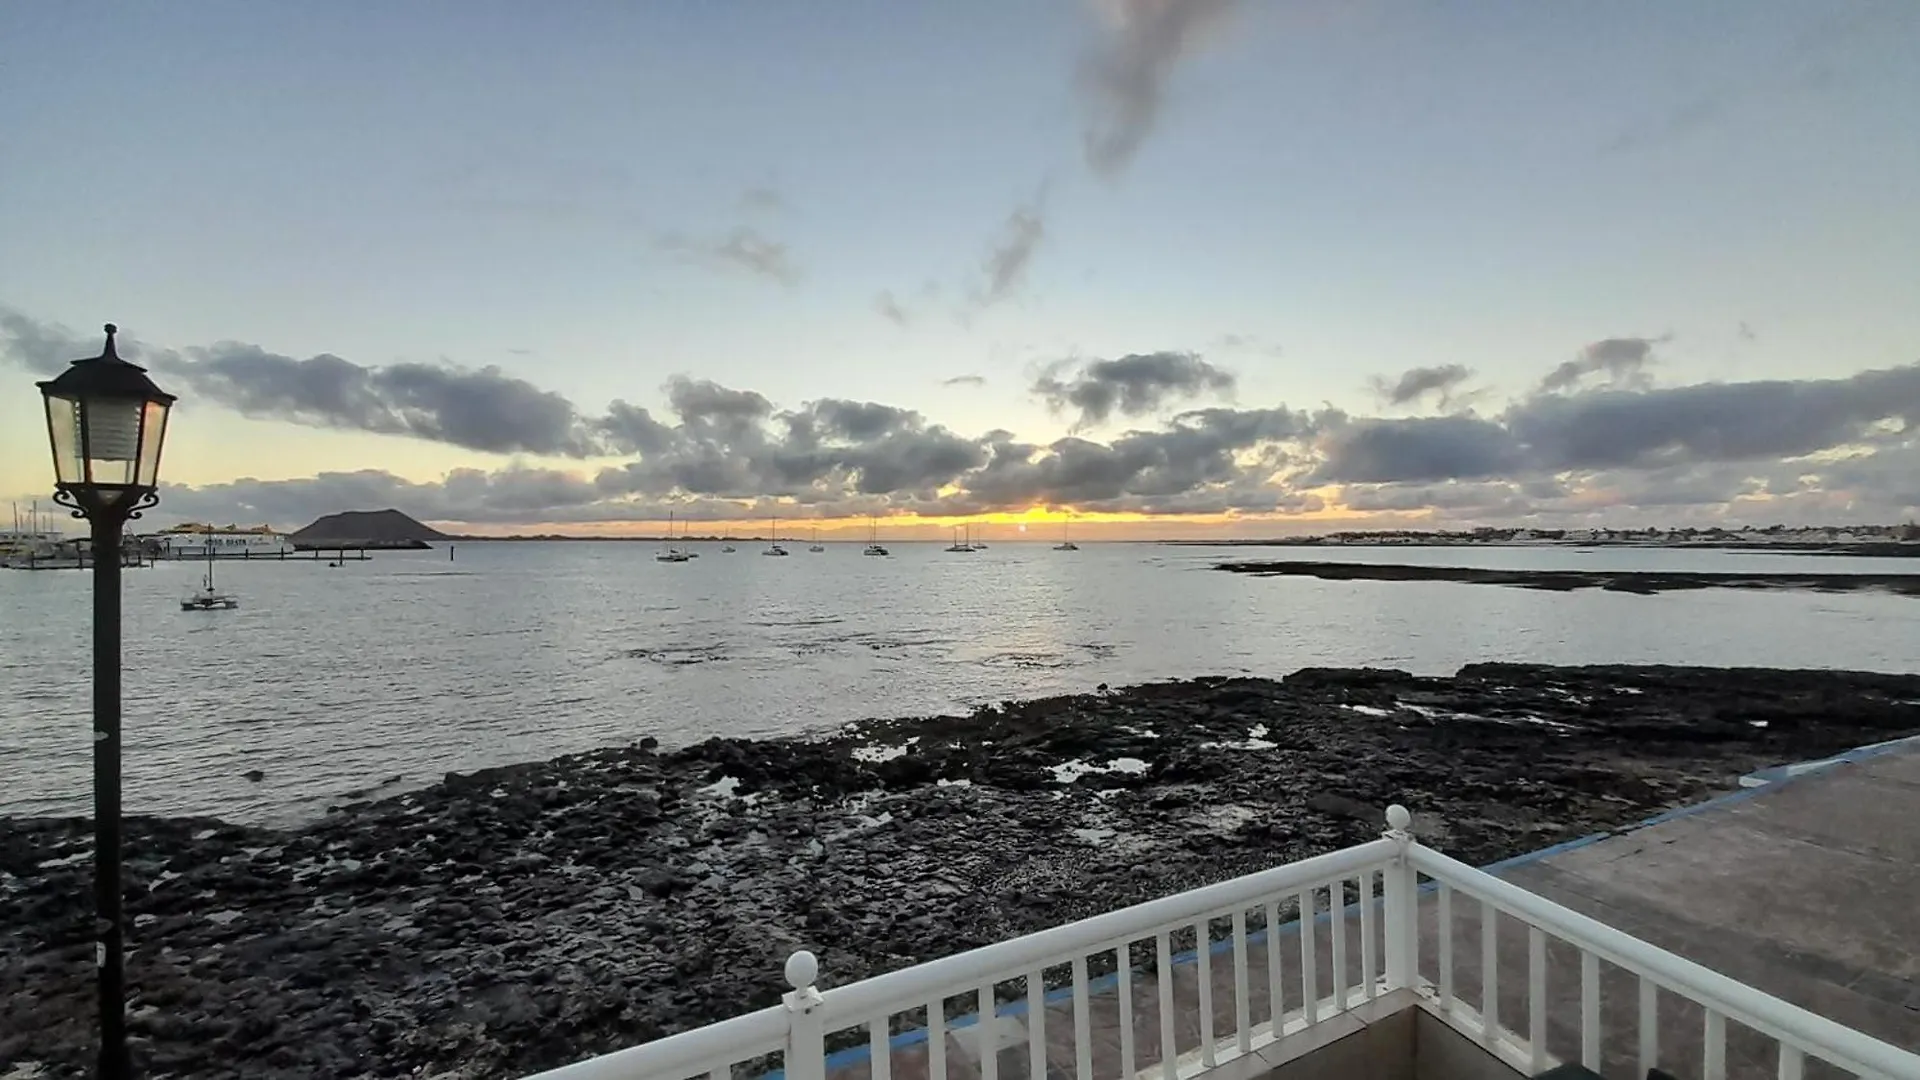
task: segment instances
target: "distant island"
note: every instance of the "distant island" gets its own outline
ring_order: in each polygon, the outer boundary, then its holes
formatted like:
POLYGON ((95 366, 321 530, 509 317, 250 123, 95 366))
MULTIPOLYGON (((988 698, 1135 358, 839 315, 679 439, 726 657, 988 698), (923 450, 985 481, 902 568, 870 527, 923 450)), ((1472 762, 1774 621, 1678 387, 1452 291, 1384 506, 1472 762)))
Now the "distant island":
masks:
POLYGON ((431 548, 431 541, 446 541, 450 537, 394 509, 375 511, 349 511, 324 516, 289 536, 293 549, 301 551, 334 550, 418 550, 431 548))

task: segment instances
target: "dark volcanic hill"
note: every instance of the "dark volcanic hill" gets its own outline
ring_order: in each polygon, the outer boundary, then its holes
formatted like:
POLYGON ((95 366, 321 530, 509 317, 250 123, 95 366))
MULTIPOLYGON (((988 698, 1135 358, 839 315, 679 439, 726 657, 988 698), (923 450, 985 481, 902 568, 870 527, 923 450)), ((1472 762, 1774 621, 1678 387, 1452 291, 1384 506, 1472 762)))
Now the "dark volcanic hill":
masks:
POLYGON ((325 516, 291 535, 290 539, 297 550, 346 547, 351 548, 393 549, 424 548, 431 541, 447 539, 446 535, 394 509, 375 511, 350 511, 325 516))

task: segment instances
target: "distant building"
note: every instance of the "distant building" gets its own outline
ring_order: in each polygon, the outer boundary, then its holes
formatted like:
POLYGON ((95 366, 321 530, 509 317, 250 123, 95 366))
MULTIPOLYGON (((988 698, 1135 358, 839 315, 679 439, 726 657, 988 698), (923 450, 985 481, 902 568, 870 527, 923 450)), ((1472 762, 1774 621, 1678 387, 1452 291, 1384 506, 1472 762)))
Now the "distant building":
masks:
POLYGON ((293 549, 288 537, 266 525, 243 527, 235 525, 215 526, 209 524, 187 523, 160 532, 147 538, 156 557, 177 558, 203 557, 210 553, 216 556, 262 556, 283 554, 293 549))

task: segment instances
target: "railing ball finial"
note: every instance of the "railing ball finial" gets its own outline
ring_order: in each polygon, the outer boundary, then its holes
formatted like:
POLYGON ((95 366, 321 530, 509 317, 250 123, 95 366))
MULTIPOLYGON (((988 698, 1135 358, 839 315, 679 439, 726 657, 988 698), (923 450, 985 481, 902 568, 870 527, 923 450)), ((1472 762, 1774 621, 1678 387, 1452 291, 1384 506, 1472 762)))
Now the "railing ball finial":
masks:
POLYGON ((784 971, 785 977, 791 987, 797 991, 804 991, 814 986, 818 973, 818 961, 814 954, 806 950, 799 950, 790 955, 785 965, 784 971))
POLYGON ((1412 822, 1412 815, 1406 807, 1398 804, 1388 806, 1386 813, 1386 821, 1390 831, 1397 833, 1407 833, 1410 829, 1412 822))

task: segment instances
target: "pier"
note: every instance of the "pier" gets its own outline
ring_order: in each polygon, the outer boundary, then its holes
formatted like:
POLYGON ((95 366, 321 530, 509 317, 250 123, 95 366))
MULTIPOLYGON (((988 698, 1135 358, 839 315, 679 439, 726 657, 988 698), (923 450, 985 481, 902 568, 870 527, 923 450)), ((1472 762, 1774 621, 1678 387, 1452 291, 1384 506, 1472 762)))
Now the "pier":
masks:
MULTIPOLYGON (((215 561, 310 561, 324 559, 328 561, 369 561, 371 557, 367 549, 351 547, 341 549, 297 549, 262 552, 242 550, 230 552, 215 551, 211 557, 215 561)), ((203 562, 210 558, 206 553, 162 553, 152 557, 154 561, 203 562)))

